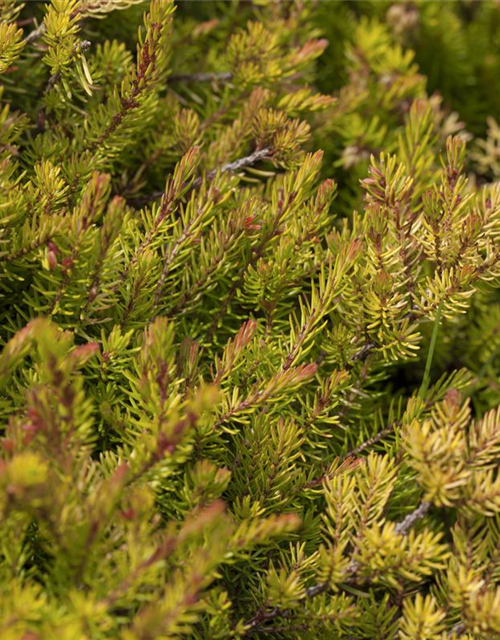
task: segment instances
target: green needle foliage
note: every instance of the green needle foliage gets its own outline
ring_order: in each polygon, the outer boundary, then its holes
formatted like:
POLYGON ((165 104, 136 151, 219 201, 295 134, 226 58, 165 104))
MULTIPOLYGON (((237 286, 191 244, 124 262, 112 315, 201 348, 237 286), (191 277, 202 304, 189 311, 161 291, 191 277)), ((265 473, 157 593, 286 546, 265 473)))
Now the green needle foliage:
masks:
MULTIPOLYGON (((469 112, 461 123, 419 71, 425 38, 407 41, 401 36, 416 25, 406 13, 420 11, 423 34, 432 33, 434 5, 289 2, 174 3, 170 0, 55 0, 44 4, 0 1, 0 342, 0 640, 304 639, 469 640, 500 638, 500 295, 500 188, 490 140, 472 141, 469 112)), ((483 28, 497 9, 479 9, 467 33, 483 28)), ((446 19, 461 29, 462 19, 456 6, 445 10, 446 19)), ((460 46, 443 32, 442 47, 460 46)), ((490 120, 490 138, 499 134, 490 120)))

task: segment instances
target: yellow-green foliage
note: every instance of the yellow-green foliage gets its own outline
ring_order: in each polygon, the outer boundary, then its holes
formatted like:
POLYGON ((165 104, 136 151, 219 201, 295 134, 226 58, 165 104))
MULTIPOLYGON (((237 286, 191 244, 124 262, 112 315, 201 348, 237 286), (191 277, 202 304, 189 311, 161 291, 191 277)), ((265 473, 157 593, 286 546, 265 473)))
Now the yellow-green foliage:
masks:
MULTIPOLYGON (((0 640, 302 639, 473 640, 500 636, 500 338, 500 186, 487 179, 497 175, 494 121, 488 142, 472 141, 463 124, 428 87, 416 61, 423 58, 420 39, 410 47, 415 28, 444 35, 432 21, 436 6, 336 2, 174 3, 169 0, 77 0, 22 4, 0 1, 0 345, 0 640), (330 82, 327 55, 332 69, 342 69, 337 86, 320 92, 330 82), (333 30, 342 40, 328 43, 324 36, 333 30)), ((447 7, 444 18, 461 33, 459 15, 447 7)))

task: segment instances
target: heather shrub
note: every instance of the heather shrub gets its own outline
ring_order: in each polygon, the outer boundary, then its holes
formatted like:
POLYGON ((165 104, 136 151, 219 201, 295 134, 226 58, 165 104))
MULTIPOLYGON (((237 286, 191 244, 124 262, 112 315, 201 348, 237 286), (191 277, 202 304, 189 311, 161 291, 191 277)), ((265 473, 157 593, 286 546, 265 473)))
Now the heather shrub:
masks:
POLYGON ((433 93, 417 63, 422 42, 400 42, 393 29, 401 5, 361 3, 174 3, 169 0, 69 0, 23 4, 7 0, 0 3, 1 140, 0 149, 0 417, 0 640, 120 640, 266 638, 424 639, 493 638, 500 634, 500 457, 499 364, 500 190, 486 140, 473 140, 468 116, 433 93))

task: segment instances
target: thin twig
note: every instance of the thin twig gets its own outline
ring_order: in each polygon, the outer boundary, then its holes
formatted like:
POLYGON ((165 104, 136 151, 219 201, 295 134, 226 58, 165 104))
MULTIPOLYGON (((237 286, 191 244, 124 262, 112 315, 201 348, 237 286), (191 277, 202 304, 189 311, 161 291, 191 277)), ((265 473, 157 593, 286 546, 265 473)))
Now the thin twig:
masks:
POLYGON ((399 522, 395 529, 397 533, 402 535, 406 535, 413 526, 427 514, 432 505, 429 501, 422 501, 418 507, 412 512, 406 516, 403 520, 399 522))
MULTIPOLYGON (((245 167, 250 166, 262 159, 270 157, 271 153, 271 149, 267 147, 257 150, 251 154, 233 161, 207 172, 205 179, 210 180, 214 179, 218 173, 222 174, 230 172, 236 172, 245 167)), ((139 206, 159 199, 164 195, 164 191, 158 191, 146 196, 127 200, 130 204, 139 206)), ((199 188, 203 183, 204 178, 200 176, 193 181, 192 188, 199 188)))
POLYGON ((398 420, 383 429, 371 437, 366 440, 361 444, 355 448, 350 451, 343 457, 347 458, 353 456, 357 456, 368 448, 384 439, 387 436, 393 433, 397 427, 401 424, 398 420))
POLYGON ((39 39, 45 32, 46 31, 46 27, 44 23, 42 23, 39 27, 30 32, 28 35, 25 39, 25 43, 28 44, 39 39))
POLYGON ((360 350, 354 354, 352 358, 352 362, 355 362, 359 360, 364 360, 368 355, 375 347, 376 345, 373 343, 366 343, 360 350))
MULTIPOLYGON (((271 154, 271 149, 267 147, 264 147, 247 156, 226 164, 219 168, 212 170, 207 173, 207 178, 212 179, 219 173, 235 172, 244 167, 253 165, 258 161, 267 157, 271 154)), ((201 177, 194 181, 194 186, 200 186, 202 182, 202 178, 201 177)))
POLYGON ((464 632, 466 628, 465 624, 461 622, 462 623, 457 623, 450 631, 448 635, 449 635, 449 637, 459 636, 464 632))

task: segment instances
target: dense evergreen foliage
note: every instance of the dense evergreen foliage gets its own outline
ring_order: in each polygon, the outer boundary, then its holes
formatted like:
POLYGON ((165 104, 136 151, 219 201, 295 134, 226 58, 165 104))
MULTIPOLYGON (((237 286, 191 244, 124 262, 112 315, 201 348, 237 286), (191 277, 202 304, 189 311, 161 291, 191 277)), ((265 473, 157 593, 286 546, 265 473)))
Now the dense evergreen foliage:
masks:
POLYGON ((500 182, 500 91, 500 2, 283 1, 175 2, 168 0, 53 0, 47 3, 0 0, 0 415, 0 640, 304 639, 351 640, 467 640, 500 638, 500 182))

